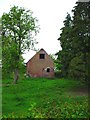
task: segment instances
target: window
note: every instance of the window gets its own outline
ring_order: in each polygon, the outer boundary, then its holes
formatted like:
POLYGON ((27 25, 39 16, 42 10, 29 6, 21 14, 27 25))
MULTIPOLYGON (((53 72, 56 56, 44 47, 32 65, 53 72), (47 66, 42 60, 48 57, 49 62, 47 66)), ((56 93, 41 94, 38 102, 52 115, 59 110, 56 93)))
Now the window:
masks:
POLYGON ((50 72, 50 68, 47 68, 47 72, 50 72))
POLYGON ((39 58, 41 59, 45 59, 45 54, 40 54, 39 58))

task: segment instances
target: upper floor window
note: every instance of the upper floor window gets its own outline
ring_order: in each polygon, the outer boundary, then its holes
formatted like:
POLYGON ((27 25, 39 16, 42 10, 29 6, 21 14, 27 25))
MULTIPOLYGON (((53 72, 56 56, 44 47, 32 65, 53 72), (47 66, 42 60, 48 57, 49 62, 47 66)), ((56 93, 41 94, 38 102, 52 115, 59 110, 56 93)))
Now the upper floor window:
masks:
POLYGON ((45 59, 45 54, 40 54, 39 57, 41 59, 45 59))

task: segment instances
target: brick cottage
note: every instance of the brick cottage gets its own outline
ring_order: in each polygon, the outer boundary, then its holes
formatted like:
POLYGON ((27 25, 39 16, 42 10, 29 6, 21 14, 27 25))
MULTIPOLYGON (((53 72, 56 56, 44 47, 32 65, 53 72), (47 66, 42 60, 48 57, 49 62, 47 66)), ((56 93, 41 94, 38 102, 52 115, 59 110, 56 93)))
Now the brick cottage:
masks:
POLYGON ((27 70, 27 75, 29 75, 31 77, 46 77, 50 78, 54 77, 54 63, 52 59, 46 52, 44 49, 39 50, 26 64, 27 70))

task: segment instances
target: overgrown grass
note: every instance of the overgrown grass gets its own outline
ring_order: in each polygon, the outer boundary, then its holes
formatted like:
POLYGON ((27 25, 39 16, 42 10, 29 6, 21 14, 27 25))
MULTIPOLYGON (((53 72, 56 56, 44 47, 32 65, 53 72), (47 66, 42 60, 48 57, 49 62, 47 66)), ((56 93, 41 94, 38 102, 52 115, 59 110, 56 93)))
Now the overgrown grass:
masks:
POLYGON ((82 84, 78 81, 63 79, 55 79, 37 78, 25 78, 27 79, 19 80, 18 84, 12 84, 12 81, 8 79, 9 80, 3 80, 3 92, 2 96, 3 102, 2 107, 3 117, 16 118, 16 117, 19 118, 87 118, 89 117, 88 106, 88 95, 86 94, 81 94, 83 95, 78 94, 78 91, 75 95, 73 91, 74 90, 80 88, 80 87, 86 89, 87 86, 86 86, 82 84))

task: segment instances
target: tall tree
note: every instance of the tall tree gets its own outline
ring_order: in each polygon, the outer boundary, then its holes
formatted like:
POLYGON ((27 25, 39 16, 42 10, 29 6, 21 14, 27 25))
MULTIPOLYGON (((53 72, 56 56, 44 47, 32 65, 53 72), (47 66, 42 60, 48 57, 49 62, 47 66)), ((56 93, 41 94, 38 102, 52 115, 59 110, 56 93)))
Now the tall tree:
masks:
POLYGON ((67 76, 69 63, 70 61, 70 54, 67 54, 71 52, 71 46, 72 48, 71 43, 70 33, 72 28, 72 21, 70 16, 71 15, 67 13, 66 20, 64 22, 64 26, 65 27, 61 28, 62 32, 60 35, 61 36, 57 39, 60 41, 60 44, 62 48, 61 52, 60 50, 58 54, 58 60, 59 58, 62 65, 61 68, 62 74, 64 77, 67 76))
POLYGON ((80 78, 82 80, 87 81, 88 79, 88 60, 90 52, 90 39, 89 41, 90 37, 90 17, 89 13, 90 9, 90 3, 88 2, 77 2, 77 4, 74 8, 73 13, 74 13, 73 20, 72 38, 73 39, 72 43, 73 49, 72 49, 74 52, 74 57, 71 61, 69 71, 70 71, 69 75, 72 76, 74 77, 72 78, 80 78))
MULTIPOLYGON (((8 64, 7 64, 9 68, 11 68, 14 72, 14 83, 16 83, 18 79, 19 75, 19 68, 21 60, 21 56, 24 52, 27 49, 31 49, 29 48, 33 47, 36 42, 34 38, 34 37, 37 33, 39 29, 37 28, 39 28, 37 24, 37 19, 33 17, 33 13, 29 10, 25 10, 25 9, 20 7, 20 8, 17 6, 15 6, 11 8, 9 13, 4 13, 2 16, 2 41, 3 63, 3 67, 5 64, 4 62, 6 62, 8 58, 8 64)), ((7 70, 7 67, 6 68, 7 70)))
POLYGON ((64 22, 64 27, 62 29, 62 33, 60 34, 60 38, 59 38, 62 49, 58 54, 58 58, 61 62, 62 64, 62 68, 61 68, 63 76, 66 77, 68 76, 74 78, 72 79, 77 79, 79 78, 81 80, 87 81, 89 77, 88 72, 88 68, 90 49, 90 40, 89 42, 90 36, 90 17, 89 13, 90 9, 90 2, 79 2, 75 3, 78 4, 74 7, 73 14, 73 18, 74 19, 70 20, 67 15, 66 19, 67 18, 64 22))

